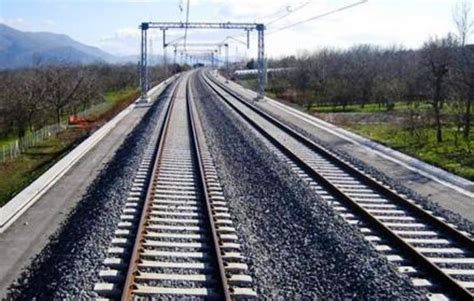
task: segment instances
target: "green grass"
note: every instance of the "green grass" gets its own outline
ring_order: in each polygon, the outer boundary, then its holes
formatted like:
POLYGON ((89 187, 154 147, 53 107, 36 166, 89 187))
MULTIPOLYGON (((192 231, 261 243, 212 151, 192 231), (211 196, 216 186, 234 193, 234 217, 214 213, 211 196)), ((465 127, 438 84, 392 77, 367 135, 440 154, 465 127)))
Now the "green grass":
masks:
POLYGON ((88 111, 89 115, 92 117, 96 117, 119 105, 125 101, 129 100, 131 96, 135 96, 138 90, 134 87, 128 87, 120 90, 109 91, 104 94, 105 101, 98 104, 92 106, 88 111))
POLYGON ((26 186, 32 182, 57 161, 59 157, 67 151, 85 135, 85 131, 78 129, 70 128, 46 139, 42 143, 28 149, 25 153, 14 159, 4 162, 0 162, 0 192, 0 206, 2 206, 26 186))
MULTIPOLYGON (((125 100, 129 100, 130 96, 135 96, 138 90, 136 87, 128 87, 120 90, 109 91, 104 94, 105 101, 98 104, 94 105, 89 108, 89 112, 95 115, 99 115, 109 110, 116 105, 121 103, 125 100)), ((8 133, 0 138, 0 149, 3 145, 7 145, 12 142, 18 139, 17 133, 13 131, 8 133)), ((68 118, 68 114, 64 114, 64 119, 68 118)), ((52 123, 54 123, 56 119, 52 119, 52 123)), ((30 132, 27 128, 26 134, 30 132)))
POLYGON ((9 143, 14 142, 18 138, 16 134, 14 133, 9 133, 8 135, 2 138, 0 138, 0 148, 4 146, 5 145, 7 146, 9 143))
MULTIPOLYGON (((310 109, 311 112, 316 113, 338 113, 342 112, 355 113, 362 113, 385 112, 391 111, 394 112, 406 112, 410 110, 410 104, 406 102, 395 102, 390 110, 386 105, 374 103, 370 103, 362 105, 360 104, 349 104, 345 106, 338 104, 337 105, 331 104, 318 104, 316 100, 317 98, 317 93, 313 92, 314 93, 308 93, 307 97, 313 100, 313 104, 310 109)), ((285 99, 285 95, 281 93, 277 93, 278 89, 276 89, 275 83, 269 80, 267 84, 265 92, 267 96, 276 99, 283 99, 287 101, 292 101, 288 99, 285 99)), ((237 82, 247 88, 256 90, 258 86, 257 79, 253 78, 249 78, 245 79, 239 79, 237 82)), ((430 103, 425 101, 418 101, 411 107, 418 112, 430 110, 432 107, 430 103)))
MULTIPOLYGON (((412 135, 402 122, 398 124, 391 122, 366 123, 353 121, 350 119, 359 120, 356 118, 331 118, 331 122, 393 148, 470 180, 474 181, 474 132, 468 141, 464 141, 460 132, 456 145, 455 138, 456 129, 452 126, 444 126, 443 131, 444 142, 438 144, 435 139, 435 127, 418 127, 412 135)), ((348 105, 344 107, 331 105, 313 104, 310 109, 310 113, 321 113, 320 117, 324 118, 325 113, 357 113, 362 113, 366 115, 371 113, 382 114, 388 112, 387 107, 372 103, 363 105, 357 104, 348 105)), ((270 81, 266 91, 267 96, 276 99, 283 99, 296 105, 302 110, 307 111, 307 107, 285 98, 281 93, 275 93, 270 81)), ((401 113, 399 118, 403 118, 410 109, 410 105, 406 102, 396 102, 390 112, 401 113)), ((432 110, 431 103, 418 101, 413 109, 418 113, 432 110)), ((237 81, 246 87, 256 89, 256 79, 246 79, 237 81)), ((451 114, 456 110, 447 103, 443 114, 451 114)))
POLYGON ((119 102, 125 97, 136 92, 138 88, 134 87, 128 87, 123 89, 111 91, 106 92, 105 95, 104 95, 108 103, 115 104, 119 102))
MULTIPOLYGON (((366 104, 363 106, 359 104, 351 104, 344 107, 341 105, 324 105, 314 104, 311 108, 311 112, 318 113, 348 112, 359 113, 363 113, 386 112, 390 111, 395 112, 405 112, 409 111, 410 107, 409 103, 403 102, 395 102, 393 107, 389 110, 386 106, 373 103, 366 104)), ((426 111, 431 109, 431 105, 426 102, 419 102, 415 108, 418 112, 422 111, 426 111)))
MULTIPOLYGON (((37 178, 56 162, 61 156, 68 152, 70 148, 78 143, 85 136, 85 131, 78 128, 69 128, 59 133, 52 136, 38 144, 29 148, 21 155, 16 158, 0 163, 0 207, 7 203, 11 198, 37 178)), ((120 90, 107 92, 105 95, 107 105, 103 105, 93 106, 91 112, 93 120, 107 120, 120 111, 126 105, 132 101, 137 97, 137 89, 131 87, 120 90)), ((16 140, 16 136, 13 134, 0 139, 0 146, 16 140)))
POLYGON ((464 141, 459 133, 458 145, 455 144, 455 129, 448 127, 443 128, 443 135, 444 141, 440 143, 435 142, 435 130, 431 128, 418 128, 413 136, 408 130, 400 126, 384 123, 370 124, 352 123, 345 123, 343 126, 355 132, 420 159, 454 173, 470 180, 474 180, 474 135, 472 135, 468 141, 464 141))

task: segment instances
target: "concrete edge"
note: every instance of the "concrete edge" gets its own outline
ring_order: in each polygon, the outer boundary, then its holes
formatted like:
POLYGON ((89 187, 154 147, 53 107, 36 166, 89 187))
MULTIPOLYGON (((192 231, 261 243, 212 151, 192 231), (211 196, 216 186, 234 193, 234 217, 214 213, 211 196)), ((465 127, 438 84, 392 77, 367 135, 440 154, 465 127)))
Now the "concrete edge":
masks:
MULTIPOLYGON (((468 180, 413 157, 354 133, 339 127, 313 116, 272 99, 268 97, 264 97, 266 101, 292 115, 300 118, 319 128, 335 135, 345 140, 362 146, 374 152, 378 155, 395 163, 400 164, 409 169, 449 187, 470 197, 474 197, 474 182, 468 180)), ((231 82, 248 94, 248 97, 256 97, 257 93, 234 82, 231 82)), ((221 75, 219 78, 222 81, 221 75)))
MULTIPOLYGON (((0 208, 0 233, 2 233, 21 216, 24 212, 38 201, 41 196, 45 193, 90 150, 96 145, 125 117, 136 107, 138 107, 139 98, 104 125, 72 150, 44 173, 28 186, 20 192, 6 204, 0 208)), ((175 75, 149 90, 148 94, 152 98, 158 95, 169 82, 175 79, 179 75, 175 75)))

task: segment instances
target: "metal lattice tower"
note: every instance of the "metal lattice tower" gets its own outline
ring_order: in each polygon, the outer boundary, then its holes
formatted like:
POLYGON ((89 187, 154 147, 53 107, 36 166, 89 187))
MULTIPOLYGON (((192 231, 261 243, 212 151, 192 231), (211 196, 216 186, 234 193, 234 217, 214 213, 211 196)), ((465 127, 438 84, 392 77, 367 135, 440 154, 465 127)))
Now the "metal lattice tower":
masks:
MULTIPOLYGON (((264 92, 266 73, 265 67, 264 36, 264 32, 265 28, 264 24, 256 23, 235 23, 229 22, 225 23, 211 22, 143 22, 139 27, 141 30, 141 48, 140 77, 141 101, 148 102, 148 97, 147 93, 149 88, 148 83, 147 58, 147 30, 155 28, 163 31, 163 46, 165 51, 167 45, 166 40, 165 31, 169 29, 214 29, 243 30, 247 32, 247 40, 249 40, 249 32, 255 30, 258 32, 258 70, 259 98, 263 98, 264 92)), ((214 53, 211 58, 214 62, 214 53)), ((176 46, 175 48, 175 57, 176 55, 176 46)))

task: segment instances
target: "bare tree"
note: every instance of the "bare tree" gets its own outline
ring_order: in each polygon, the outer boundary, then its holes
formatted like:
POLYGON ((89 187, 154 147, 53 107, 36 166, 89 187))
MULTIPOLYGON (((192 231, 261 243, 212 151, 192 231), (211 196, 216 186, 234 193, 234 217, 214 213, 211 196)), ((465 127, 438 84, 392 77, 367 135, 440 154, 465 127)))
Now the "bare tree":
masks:
POLYGON ((84 73, 83 78, 81 85, 73 96, 72 111, 75 115, 79 110, 85 110, 89 107, 97 103, 104 100, 104 98, 101 94, 98 84, 99 80, 95 73, 89 70, 84 73))
POLYGON ((37 79, 40 78, 31 70, 23 70, 19 71, 11 71, 2 76, 2 82, 3 86, 0 93, 0 98, 3 99, 2 112, 7 119, 8 117, 7 123, 11 125, 16 132, 17 136, 20 141, 20 146, 23 150, 22 142, 28 129, 33 130, 33 116, 39 108, 39 104, 43 94, 44 90, 39 83, 37 79))
POLYGON ((56 122, 60 124, 63 110, 73 99, 80 86, 84 79, 83 73, 78 70, 75 72, 71 72, 71 68, 68 66, 54 66, 46 68, 46 76, 48 88, 47 92, 48 94, 47 100, 53 108, 56 116, 56 122))
POLYGON ((440 39, 435 38, 425 43, 422 50, 423 65, 427 68, 429 76, 428 77, 429 85, 431 89, 431 103, 433 108, 436 128, 436 141, 439 143, 443 141, 442 134, 442 119, 441 121, 442 110, 446 96, 446 82, 448 74, 452 65, 452 51, 456 42, 452 35, 448 35, 447 37, 440 39))
POLYGON ((44 98, 46 93, 47 88, 43 81, 42 70, 38 69, 33 69, 29 70, 25 70, 23 76, 22 82, 23 86, 22 88, 25 94, 22 100, 24 104, 26 112, 26 116, 28 123, 29 130, 32 132, 34 131, 34 126, 33 122, 35 115, 39 111, 45 106, 44 98))
POLYGON ((462 92, 460 94, 464 97, 465 109, 463 118, 464 122, 464 129, 463 133, 464 139, 468 140, 469 139, 471 124, 471 115, 472 105, 474 101, 474 50, 473 46, 467 46, 467 41, 474 27, 474 22, 471 16, 471 3, 465 0, 464 0, 457 3, 453 11, 453 19, 456 26, 460 47, 460 58, 457 65, 460 77, 459 79, 462 92))
POLYGON ((474 22, 471 18, 471 3, 466 0, 462 0, 457 2, 453 10, 453 18, 457 31, 457 33, 461 47, 465 46, 469 37, 474 26, 474 22))

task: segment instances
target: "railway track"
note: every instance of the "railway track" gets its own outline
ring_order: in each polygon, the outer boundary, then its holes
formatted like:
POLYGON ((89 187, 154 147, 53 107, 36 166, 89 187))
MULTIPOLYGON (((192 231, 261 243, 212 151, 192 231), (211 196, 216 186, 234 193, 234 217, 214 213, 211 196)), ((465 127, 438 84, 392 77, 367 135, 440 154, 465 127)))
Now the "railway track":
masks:
POLYGON ((471 236, 452 225, 407 197, 398 193, 335 155, 328 150, 318 145, 259 108, 207 74, 202 73, 199 78, 204 84, 261 135, 281 159, 288 163, 292 170, 299 176, 343 218, 349 223, 358 228, 375 249, 384 254, 387 260, 396 266, 398 271, 409 276, 415 286, 424 288, 429 292, 427 296, 433 300, 458 299, 472 300, 474 291, 474 244, 471 236))
POLYGON ((192 90, 189 83, 190 73, 183 75, 175 86, 165 115, 162 121, 158 139, 149 147, 135 178, 134 184, 110 249, 109 256, 104 262, 104 270, 100 272, 101 282, 96 284, 95 290, 100 297, 125 300, 140 299, 187 298, 213 300, 250 299, 255 298, 256 294, 251 287, 252 279, 246 274, 247 266, 241 253, 237 235, 222 192, 214 165, 206 144, 201 126, 193 103, 192 90))

